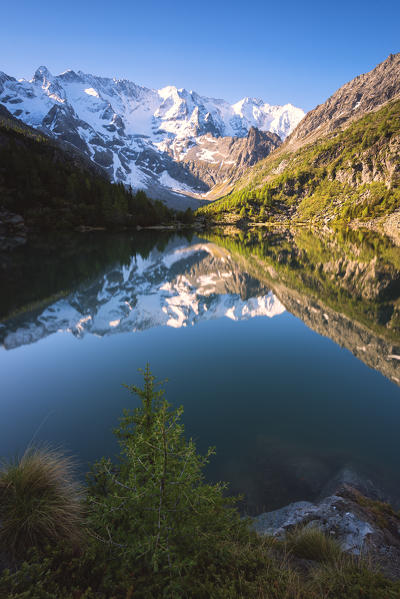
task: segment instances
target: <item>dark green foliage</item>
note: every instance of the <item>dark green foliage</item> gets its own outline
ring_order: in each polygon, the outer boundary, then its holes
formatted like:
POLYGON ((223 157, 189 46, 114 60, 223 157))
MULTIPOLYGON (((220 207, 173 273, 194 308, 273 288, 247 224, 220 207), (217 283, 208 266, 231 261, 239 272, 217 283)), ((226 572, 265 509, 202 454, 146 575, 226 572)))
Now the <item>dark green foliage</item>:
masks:
POLYGON ((194 222, 195 218, 194 219, 194 214, 191 208, 187 208, 184 212, 181 212, 177 213, 177 218, 184 224, 191 224, 194 222))
POLYGON ((107 459, 96 464, 90 478, 91 483, 89 489, 90 521, 97 538, 102 539, 105 547, 123 567, 130 568, 134 564, 150 576, 150 572, 163 572, 164 585, 168 580, 172 584, 175 577, 185 575, 200 562, 215 543, 226 542, 246 533, 246 523, 240 520, 238 513, 229 506, 233 503, 222 494, 227 485, 219 484, 213 485, 205 484, 203 470, 213 452, 209 450, 205 457, 198 456, 193 440, 186 441, 181 421, 182 409, 172 410, 163 396, 163 391, 156 389, 154 378, 147 367, 144 373, 144 388, 129 387, 130 391, 141 397, 142 405, 134 410, 126 410, 119 429, 115 431, 121 446, 121 461, 116 467, 107 459))
POLYGON ((173 220, 174 214, 161 202, 152 202, 143 191, 132 192, 120 184, 113 184, 84 157, 72 152, 64 150, 50 139, 12 124, 0 123, 0 207, 22 215, 29 226, 35 229, 61 230, 74 228, 81 225, 102 227, 141 226, 152 225, 173 220))

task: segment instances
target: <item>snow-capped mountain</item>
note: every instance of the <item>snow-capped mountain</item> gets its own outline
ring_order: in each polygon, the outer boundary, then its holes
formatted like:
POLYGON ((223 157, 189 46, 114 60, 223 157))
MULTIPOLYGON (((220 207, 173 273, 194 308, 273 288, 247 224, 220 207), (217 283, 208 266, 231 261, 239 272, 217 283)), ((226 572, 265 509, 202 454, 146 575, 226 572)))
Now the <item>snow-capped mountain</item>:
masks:
MULTIPOLYGON (((199 158, 193 158, 193 148, 201 145, 205 137, 217 146, 222 138, 246 137, 251 127, 270 133, 276 146, 276 134, 282 140, 291 132, 304 115, 304 111, 289 104, 282 106, 272 106, 259 99, 245 98, 233 105, 224 100, 203 97, 195 92, 170 86, 157 90, 145 88, 129 81, 100 77, 70 70, 54 77, 46 67, 39 67, 31 80, 17 79, 0 72, 0 100, 14 116, 56 138, 71 143, 104 169, 112 180, 139 188, 147 189, 151 195, 162 199, 183 196, 199 198, 210 190, 210 182, 203 179, 198 163, 216 162, 200 149, 199 158), (186 154, 192 149, 192 160, 185 160, 186 154)), ((220 166, 231 159, 225 152, 220 166)))
POLYGON ((146 258, 136 255, 126 265, 116 264, 94 280, 88 281, 67 296, 34 313, 28 313, 0 324, 0 342, 6 350, 34 342, 60 331, 68 332, 80 337, 87 334, 106 335, 124 332, 136 332, 159 326, 178 327, 191 326, 201 321, 224 317, 237 321, 259 316, 273 317, 285 311, 284 307, 268 288, 239 269, 227 251, 213 244, 197 240, 191 245, 181 241, 171 241, 163 253, 154 248, 146 258))

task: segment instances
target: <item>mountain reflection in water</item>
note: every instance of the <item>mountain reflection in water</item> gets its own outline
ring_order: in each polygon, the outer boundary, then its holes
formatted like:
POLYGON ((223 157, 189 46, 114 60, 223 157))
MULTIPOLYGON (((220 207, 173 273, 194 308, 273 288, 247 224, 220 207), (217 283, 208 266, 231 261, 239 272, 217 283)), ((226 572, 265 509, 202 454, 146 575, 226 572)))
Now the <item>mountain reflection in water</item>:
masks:
POLYGON ((217 455, 208 468, 208 476, 214 480, 229 480, 232 492, 245 493, 248 510, 254 513, 279 507, 291 501, 316 498, 341 468, 351 466, 377 481, 395 499, 400 496, 398 461, 400 442, 396 425, 400 415, 400 250, 387 239, 374 234, 345 231, 320 235, 308 230, 282 231, 263 229, 255 232, 207 233, 195 236, 149 231, 127 234, 97 233, 41 238, 0 257, 0 376, 2 383, 0 430, 0 454, 13 454, 26 444, 40 424, 39 439, 56 444, 66 444, 84 463, 116 451, 111 431, 121 411, 131 400, 119 386, 123 382, 141 383, 135 370, 149 360, 156 376, 170 378, 166 397, 185 406, 184 418, 188 433, 196 438, 202 451, 209 445, 217 446, 217 455))
POLYGON ((274 317, 287 309, 314 330, 348 349, 363 362, 400 385, 400 249, 392 245, 389 240, 370 233, 357 234, 350 232, 320 237, 307 230, 291 232, 265 232, 251 235, 194 237, 189 241, 183 236, 145 232, 134 235, 91 235, 89 239, 66 237, 66 247, 52 239, 47 242, 52 254, 44 254, 45 244, 20 249, 12 256, 3 258, 2 271, 6 287, 11 287, 0 303, 0 342, 6 350, 34 342, 59 331, 66 331, 80 337, 86 334, 104 335, 140 331, 157 326, 183 327, 193 325, 200 321, 224 317, 239 320, 260 316, 274 317), (22 288, 14 297, 24 297, 24 289, 28 294, 34 277, 35 303, 12 305, 13 285, 18 284, 22 288), (38 260, 29 271, 29 261, 38 260), (91 277, 91 262, 97 274, 91 277), (7 318, 7 312, 18 313, 7 318), (44 293, 41 298, 41 279, 44 293))
POLYGON ((224 317, 239 320, 260 316, 272 317, 283 312, 284 308, 267 287, 240 270, 227 251, 210 242, 196 240, 188 246, 186 241, 175 236, 161 253, 156 247, 147 254, 136 253, 124 263, 114 263, 96 278, 85 281, 70 293, 42 309, 31 311, 9 321, 0 330, 0 338, 5 349, 12 349, 21 345, 37 341, 46 336, 59 331, 68 331, 79 337, 87 334, 104 335, 140 331, 157 326, 168 326, 176 328, 193 325, 198 321, 224 317))

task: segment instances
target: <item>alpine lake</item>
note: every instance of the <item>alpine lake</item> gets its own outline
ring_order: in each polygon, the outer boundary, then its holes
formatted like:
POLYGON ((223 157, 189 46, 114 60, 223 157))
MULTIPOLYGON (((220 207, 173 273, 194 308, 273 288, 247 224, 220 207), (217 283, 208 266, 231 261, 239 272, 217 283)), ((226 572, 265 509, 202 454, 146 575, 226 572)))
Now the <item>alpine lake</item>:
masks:
POLYGON ((20 455, 30 443, 54 445, 75 456, 81 477, 99 457, 116 455, 118 447, 112 431, 124 409, 139 405, 123 384, 143 384, 140 369, 149 363, 153 374, 163 382, 169 403, 184 406, 183 420, 186 434, 194 439, 201 453, 213 445, 217 450, 205 472, 208 479, 228 481, 231 494, 243 493, 246 512, 254 514, 280 507, 294 501, 315 499, 345 467, 373 481, 400 508, 400 248, 374 232, 343 230, 321 234, 308 229, 284 230, 262 228, 247 232, 202 232, 142 231, 126 233, 92 233, 39 237, 0 255, 0 457, 20 455))

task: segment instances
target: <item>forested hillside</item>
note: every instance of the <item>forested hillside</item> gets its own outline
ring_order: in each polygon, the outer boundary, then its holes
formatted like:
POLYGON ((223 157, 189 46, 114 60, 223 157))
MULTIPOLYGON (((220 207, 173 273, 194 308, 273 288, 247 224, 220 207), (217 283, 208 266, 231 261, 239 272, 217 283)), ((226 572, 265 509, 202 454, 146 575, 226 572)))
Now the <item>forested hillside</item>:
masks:
POLYGON ((0 107, 0 208, 23 216, 25 222, 29 227, 41 229, 69 229, 80 225, 110 227, 125 225, 146 225, 155 224, 173 219, 173 213, 160 202, 151 202, 143 191, 133 192, 127 189, 121 184, 112 184, 101 170, 76 150, 66 145, 62 146, 36 130, 25 125, 13 117, 4 107, 0 107))
POLYGON ((328 135, 304 147, 292 152, 284 146, 248 171, 230 194, 199 211, 212 220, 233 222, 276 221, 335 223, 346 223, 357 220, 363 223, 381 217, 385 218, 397 210, 400 205, 400 101, 396 100, 387 104, 379 110, 368 114, 354 122, 346 130, 336 130, 328 135))

